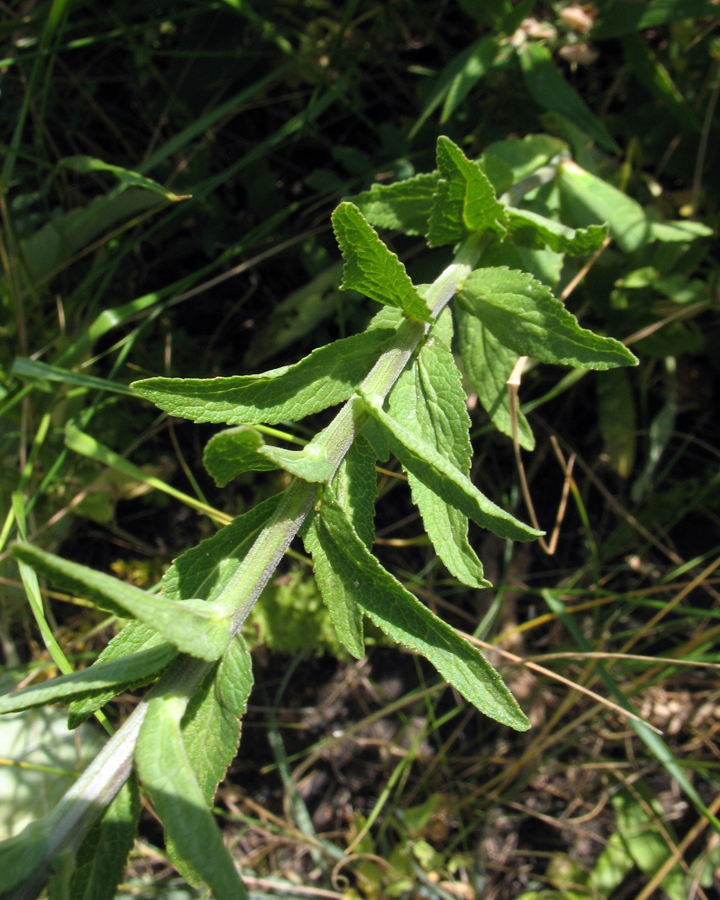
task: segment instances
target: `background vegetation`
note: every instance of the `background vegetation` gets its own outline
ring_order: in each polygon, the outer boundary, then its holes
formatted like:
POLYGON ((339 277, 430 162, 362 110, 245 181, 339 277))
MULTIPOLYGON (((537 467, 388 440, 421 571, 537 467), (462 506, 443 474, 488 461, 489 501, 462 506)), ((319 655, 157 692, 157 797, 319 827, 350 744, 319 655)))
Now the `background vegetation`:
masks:
MULTIPOLYGON (((249 887, 258 897, 282 888, 299 896, 556 897, 717 897, 718 836, 677 784, 683 772, 713 813, 720 807, 716 737, 720 724, 717 672, 719 525, 718 381, 720 370, 717 246, 692 223, 717 228, 720 53, 716 4, 678 0, 598 2, 593 8, 546 2, 283 2, 55 3, 3 5, 1 214, 3 219, 0 324, 0 617, 4 689, 57 674, 54 639, 76 669, 95 659, 119 625, 85 608, 82 598, 44 591, 47 651, 6 548, 24 514, 35 543, 145 587, 155 585, 174 556, 283 486, 283 473, 251 473, 218 490, 202 468, 202 450, 215 429, 169 419, 123 387, 148 374, 203 376, 249 373, 286 364, 330 339, 361 330, 374 310, 369 300, 337 291, 341 270, 328 216, 341 197, 433 168, 436 137, 445 133, 473 157, 498 140, 542 132, 565 140, 578 164, 640 203, 648 221, 684 220, 688 239, 641 245, 624 229, 616 203, 603 212, 617 221, 612 240, 576 287, 573 280, 587 260, 559 265, 545 254, 546 277, 579 318, 630 344, 642 361, 636 370, 594 374, 537 366, 525 375, 519 395, 538 443, 523 456, 540 525, 551 531, 564 480, 550 438, 577 459, 556 554, 474 533, 493 591, 468 591, 447 575, 428 546, 397 463, 380 472, 377 555, 411 590, 458 628, 498 647, 490 653, 535 725, 528 734, 514 734, 482 717, 439 683, 433 670, 381 642, 358 664, 343 657, 299 544, 248 624, 257 678, 239 756, 217 798, 217 812, 249 887), (663 731, 672 759, 636 734, 624 715, 572 686, 629 697, 640 714, 663 731), (82 442, 70 422, 98 443, 82 442)), ((15 832, 59 795, 102 738, 88 724, 79 745, 64 739, 64 716, 33 712, 0 723, 0 838, 15 832)), ((496 502, 526 518, 512 443, 491 425, 470 391, 475 443, 474 480, 496 502)), ((122 890, 137 897, 189 891, 170 866, 149 807, 122 890)), ((444 249, 421 255, 411 237, 390 241, 418 283, 450 259, 444 249)), ((542 200, 572 225, 578 214, 549 190, 542 200)), ((136 700, 129 694, 105 711, 112 721, 124 719, 136 700)), ((292 427, 300 441, 325 421, 292 427)))

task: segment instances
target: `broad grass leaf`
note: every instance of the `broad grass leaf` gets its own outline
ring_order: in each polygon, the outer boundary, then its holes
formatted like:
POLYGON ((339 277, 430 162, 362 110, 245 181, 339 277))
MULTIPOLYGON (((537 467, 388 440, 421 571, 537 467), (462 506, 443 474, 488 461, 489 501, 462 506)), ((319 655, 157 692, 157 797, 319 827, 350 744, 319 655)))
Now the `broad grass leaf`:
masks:
POLYGON ((487 528, 502 537, 522 541, 531 540, 542 533, 521 522, 485 497, 456 466, 434 447, 419 438, 416 433, 403 427, 371 400, 366 398, 366 407, 380 429, 391 451, 399 460, 405 469, 425 485, 446 503, 454 507, 481 526, 487 528))
MULTIPOLYGON (((441 124, 446 123, 469 93, 487 72, 495 60, 500 48, 500 43, 495 35, 489 35, 482 38, 461 54, 463 58, 462 65, 452 79, 445 100, 440 120, 441 124)), ((457 65, 457 58, 452 62, 457 65)))
POLYGON ((150 794, 155 808, 177 852, 210 888, 216 900, 247 900, 248 895, 225 846, 219 829, 196 778, 182 739, 181 721, 185 712, 185 699, 175 693, 177 687, 168 687, 150 700, 146 717, 139 734, 135 757, 141 781, 150 794))
POLYGON ((141 811, 141 807, 137 777, 132 771, 130 777, 120 789, 104 812, 102 818, 93 827, 80 846, 76 854, 75 867, 70 883, 70 896, 75 900, 111 900, 115 897, 117 886, 123 878, 128 855, 133 846, 141 811))
POLYGON ((480 269, 470 273, 457 297, 457 303, 483 323, 503 345, 520 355, 531 356, 544 362, 594 369, 604 369, 624 365, 637 365, 637 360, 631 352, 615 339, 600 336, 579 326, 577 320, 552 293, 547 287, 525 272, 499 267, 480 269))
POLYGON ((101 608, 122 616, 129 614, 156 630, 180 650, 192 656, 213 660, 221 656, 230 640, 231 620, 226 617, 220 617, 200 601, 193 599, 181 604, 148 593, 105 574, 61 558, 28 544, 15 544, 12 548, 13 555, 34 568, 57 584, 87 597, 101 608))
POLYGON ((478 164, 468 159, 454 143, 446 137, 440 136, 437 142, 437 161, 440 177, 435 195, 427 238, 430 248, 458 242, 470 234, 490 229, 502 237, 505 233, 505 207, 497 201, 492 185, 478 164))
POLYGON ((415 175, 415 176, 389 185, 373 184, 370 190, 352 197, 352 202, 360 211, 367 222, 376 227, 402 231, 409 235, 425 235, 428 229, 434 194, 439 177, 439 172, 415 175))
POLYGON ((218 487, 223 487, 240 474, 250 471, 266 471, 275 469, 279 466, 266 456, 258 452, 260 447, 264 446, 264 440, 261 434, 250 426, 241 425, 233 428, 227 429, 213 436, 205 447, 203 458, 204 465, 218 487))
MULTIPOLYGON (((458 325, 458 346, 464 370, 477 397, 493 423, 504 434, 512 438, 512 422, 507 387, 507 381, 519 357, 517 353, 501 344, 482 322, 458 303, 454 310, 458 325)), ((518 408, 517 417, 519 443, 525 450, 532 451, 535 445, 534 435, 526 418, 518 408)))
POLYGON ((352 289, 385 305, 402 310, 407 316, 426 322, 432 322, 431 312, 408 276, 404 266, 397 256, 385 245, 357 207, 349 202, 342 202, 332 214, 333 229, 344 259, 343 278, 341 289, 352 289))
POLYGON ((647 3, 639 3, 635 0, 615 0, 614 3, 601 7, 591 34, 593 38, 599 40, 620 37, 634 32, 665 25, 684 19, 717 17, 717 5, 709 0, 653 0, 647 3))
MULTIPOLYGON (((166 642, 161 635, 139 620, 130 620, 100 654, 90 669, 101 664, 125 658, 136 653, 163 645, 173 647, 166 642)), ((136 680, 124 683, 81 700, 74 700, 70 705, 68 713, 68 728, 74 729, 117 695, 144 685, 154 678, 155 674, 150 674, 143 680, 136 680)))
MULTIPOLYGON (((218 786, 237 753, 241 732, 241 722, 253 684, 252 661, 242 636, 238 635, 234 639, 220 662, 213 667, 191 699, 181 721, 182 742, 190 765, 207 805, 211 807, 218 786)), ((183 858, 171 837, 168 834, 167 850, 182 876, 197 887, 202 879, 199 872, 183 858)))
MULTIPOLYGON (((450 310, 445 310, 412 363, 398 379, 388 398, 389 416, 442 454, 465 476, 469 476, 472 451, 469 436, 470 419, 465 405, 466 397, 450 347, 452 336, 452 320, 450 310)), ((421 513, 426 531, 436 551, 449 571, 465 584, 477 588, 490 586, 483 576, 483 567, 468 541, 468 518, 459 510, 446 502, 411 472, 408 476, 413 498, 421 513)))
POLYGON ((525 179, 544 166, 548 165, 554 158, 562 154, 569 154, 569 148, 565 142, 556 137, 544 134, 530 134, 522 138, 513 138, 491 144, 485 148, 483 156, 495 156, 508 166, 512 173, 515 182, 525 179))
POLYGON ((282 492, 257 504, 249 511, 237 517, 228 525, 211 537, 204 540, 175 559, 162 579, 164 597, 172 602, 197 598, 211 602, 216 601, 237 570, 262 529, 277 509, 284 496, 282 492))
POLYGON ((629 378, 624 369, 618 369, 596 374, 598 402, 599 423, 605 446, 605 452, 613 469, 624 479, 628 478, 632 472, 635 460, 637 437, 637 426, 635 404, 629 378))
POLYGON ((601 122, 595 117, 579 94, 567 81, 556 67, 549 49, 538 42, 527 42, 519 51, 520 64, 528 91, 535 101, 546 110, 563 115, 571 121, 605 149, 611 152, 620 152, 618 145, 601 122))
POLYGON ((374 557, 356 534, 345 513, 326 488, 323 496, 318 527, 325 531, 322 540, 327 552, 330 565, 366 615, 391 638, 409 649, 426 657, 444 678, 481 711, 500 722, 521 731, 529 727, 528 721, 497 673, 480 653, 406 590, 374 557))
POLYGON ((209 379, 152 378, 132 384, 133 390, 172 415, 200 422, 235 425, 276 424, 286 420, 296 421, 347 400, 369 372, 387 343, 394 335, 394 328, 376 327, 357 335, 339 340, 316 350, 295 365, 272 370, 256 376, 234 376, 209 379))
POLYGON ((513 208, 507 210, 509 235, 516 243, 535 249, 541 249, 546 246, 558 253, 566 253, 572 256, 588 254, 600 248, 608 233, 608 227, 603 225, 591 225, 586 229, 574 229, 541 215, 528 210, 513 208))
POLYGON ((563 217, 577 226, 587 226, 593 223, 607 222, 613 239, 624 252, 630 253, 655 240, 666 242, 689 241, 712 235, 712 229, 700 222, 657 222, 649 219, 640 204, 607 182, 593 175, 569 159, 558 167, 557 182, 559 186, 563 217))
POLYGON ((177 655, 177 649, 167 641, 156 646, 138 651, 122 658, 96 664, 88 668, 33 685, 17 692, 0 696, 0 714, 12 712, 57 702, 64 703, 98 692, 106 692, 110 687, 113 697, 130 684, 145 684, 168 666, 177 655))

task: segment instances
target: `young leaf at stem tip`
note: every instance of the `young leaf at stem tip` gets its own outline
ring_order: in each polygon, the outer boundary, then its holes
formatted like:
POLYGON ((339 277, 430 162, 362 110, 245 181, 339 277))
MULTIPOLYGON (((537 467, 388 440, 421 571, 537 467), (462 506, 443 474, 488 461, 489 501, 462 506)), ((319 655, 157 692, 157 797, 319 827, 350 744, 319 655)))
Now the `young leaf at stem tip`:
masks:
POLYGON ((345 261, 341 289, 353 289, 385 305, 400 309, 408 316, 428 323, 433 321, 431 313, 410 279, 401 261, 382 241, 372 227, 364 218, 359 209, 349 202, 342 202, 332 214, 333 229, 345 261))

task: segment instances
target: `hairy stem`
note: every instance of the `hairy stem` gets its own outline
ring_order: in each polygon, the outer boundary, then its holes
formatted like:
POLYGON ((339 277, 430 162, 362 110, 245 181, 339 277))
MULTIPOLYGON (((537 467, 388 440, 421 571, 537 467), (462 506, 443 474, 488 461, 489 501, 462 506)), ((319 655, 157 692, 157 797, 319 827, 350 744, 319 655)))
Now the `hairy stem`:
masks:
MULTIPOLYGON (((53 858, 69 847, 77 847, 86 833, 129 776, 137 738, 153 691, 140 704, 63 798, 48 819, 52 824, 53 839, 49 842, 47 857, 43 866, 13 892, 14 900, 33 900, 48 879, 53 858)), ((217 608, 233 615, 233 635, 238 632, 318 497, 321 485, 295 478, 275 513, 262 530, 235 574, 216 601, 217 608)), ((417 320, 407 319, 399 326, 393 346, 382 354, 361 385, 362 392, 382 403, 431 326, 417 320)), ((492 238, 488 235, 473 235, 462 244, 453 261, 428 289, 424 297, 436 318, 460 288, 492 238)), ((328 427, 314 438, 315 445, 324 448, 336 470, 368 418, 356 393, 344 405, 328 427)), ((208 666, 203 661, 182 657, 184 668, 178 661, 156 686, 170 687, 168 679, 182 681, 182 687, 191 693, 208 666), (188 681, 188 668, 194 670, 188 681)))

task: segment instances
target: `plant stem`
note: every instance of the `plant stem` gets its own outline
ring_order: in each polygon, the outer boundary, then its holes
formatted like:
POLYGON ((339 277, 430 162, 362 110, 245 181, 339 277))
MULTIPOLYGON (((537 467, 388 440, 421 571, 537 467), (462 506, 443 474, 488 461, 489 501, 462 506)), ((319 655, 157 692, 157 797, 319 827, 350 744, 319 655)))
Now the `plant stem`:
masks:
MULTIPOLYGON (((32 900, 48 879, 53 858, 71 846, 77 847, 86 833, 129 776, 136 744, 150 698, 159 691, 182 686, 191 693, 209 664, 182 656, 140 704, 58 804, 46 821, 50 825, 52 836, 48 843, 49 852, 44 865, 12 893, 12 900, 32 900)), ((254 605, 319 496, 321 485, 295 478, 275 513, 262 530, 233 577, 216 601, 216 608, 233 616, 233 635, 239 631, 254 605)), ((385 351, 362 383, 361 390, 382 403, 431 326, 418 320, 406 319, 399 327, 392 347, 385 351)), ((464 283, 492 236, 472 235, 461 246, 453 261, 428 289, 425 299, 436 318, 464 283)), ((336 470, 368 418, 358 394, 354 394, 345 404, 328 427, 312 439, 316 446, 323 447, 336 470)))

